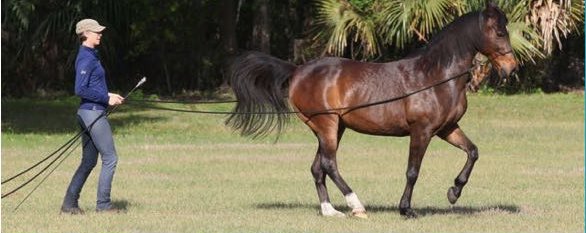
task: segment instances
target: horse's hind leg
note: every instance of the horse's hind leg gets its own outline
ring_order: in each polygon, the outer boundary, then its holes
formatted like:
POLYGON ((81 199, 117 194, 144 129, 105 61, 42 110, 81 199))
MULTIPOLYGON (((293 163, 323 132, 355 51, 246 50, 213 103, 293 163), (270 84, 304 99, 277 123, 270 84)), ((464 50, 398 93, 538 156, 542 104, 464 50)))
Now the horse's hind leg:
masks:
POLYGON ((478 150, 476 146, 471 142, 460 128, 456 124, 456 127, 450 130, 445 131, 438 134, 439 137, 453 145, 465 151, 468 155, 466 163, 461 171, 454 181, 455 186, 450 187, 447 194, 449 202, 452 204, 455 204, 461 194, 463 188, 468 181, 472 171, 475 163, 478 158, 478 150))
POLYGON ((328 175, 345 196, 348 206, 352 208, 353 215, 363 218, 367 217, 366 212, 364 207, 355 194, 340 175, 338 171, 336 159, 336 153, 339 141, 343 135, 344 127, 340 127, 337 120, 332 120, 330 115, 327 119, 324 115, 321 120, 313 119, 310 125, 314 131, 319 141, 319 147, 314 161, 311 168, 321 205, 321 213, 325 216, 345 216, 344 214, 334 209, 330 202, 325 182, 325 175, 328 175))
MULTIPOLYGON (((315 135, 318 139, 319 144, 315 159, 311 167, 311 172, 314 178, 314 180, 318 194, 319 199, 321 208, 321 214, 325 216, 333 216, 344 217, 345 215, 341 212, 337 211, 332 205, 330 201, 329 196, 326 185, 327 167, 325 166, 323 161, 328 161, 327 157, 329 157, 326 145, 328 140, 321 132, 314 130, 315 135)), ((308 125, 312 126, 314 122, 308 122, 308 125)))
POLYGON ((315 159, 311 167, 311 171, 314 178, 314 180, 318 194, 321 210, 321 214, 325 216, 331 216, 346 217, 342 212, 336 210, 332 205, 330 201, 327 189, 325 180, 327 175, 322 165, 322 157, 321 146, 317 151, 315 159))

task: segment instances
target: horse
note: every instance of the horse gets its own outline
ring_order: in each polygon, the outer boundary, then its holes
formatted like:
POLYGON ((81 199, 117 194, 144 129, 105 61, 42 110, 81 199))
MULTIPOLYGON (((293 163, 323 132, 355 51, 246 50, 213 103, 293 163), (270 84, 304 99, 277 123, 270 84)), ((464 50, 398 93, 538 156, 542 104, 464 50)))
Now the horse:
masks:
POLYGON ((406 174, 406 183, 399 205, 400 214, 408 218, 417 217, 417 213, 411 208, 411 198, 419 173, 423 158, 432 137, 436 136, 467 153, 467 161, 447 193, 448 202, 455 204, 468 180, 479 156, 477 147, 465 134, 458 124, 467 109, 466 88, 474 55, 479 52, 487 56, 499 75, 508 76, 516 70, 518 65, 511 47, 506 26, 508 21, 503 11, 491 2, 483 9, 460 16, 446 26, 424 47, 400 60, 384 63, 370 63, 335 57, 324 57, 300 65, 296 65, 269 55, 257 52, 248 52, 235 57, 229 69, 229 81, 237 100, 233 113, 224 122, 244 136, 261 137, 277 130, 279 134, 288 121, 288 116, 293 112, 312 130, 318 141, 318 149, 310 169, 316 185, 322 216, 346 216, 331 205, 325 181, 327 175, 343 194, 353 216, 367 219, 366 210, 356 194, 340 175, 337 165, 337 149, 345 130, 350 129, 363 134, 387 136, 410 136, 409 153, 406 174))

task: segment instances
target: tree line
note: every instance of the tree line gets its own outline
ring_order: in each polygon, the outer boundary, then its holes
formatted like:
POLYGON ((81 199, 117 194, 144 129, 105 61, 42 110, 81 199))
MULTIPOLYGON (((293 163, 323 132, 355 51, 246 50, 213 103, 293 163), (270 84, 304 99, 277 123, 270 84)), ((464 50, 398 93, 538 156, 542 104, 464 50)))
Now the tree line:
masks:
MULTIPOLYGON (((231 58, 242 50, 257 50, 298 64, 323 56, 341 56, 364 61, 385 62, 400 58, 422 45, 439 30, 453 19, 469 11, 482 9, 485 0, 293 0, 288 1, 250 0, 124 0, 2 0, 2 97, 69 95, 73 93, 74 77, 73 68, 79 41, 74 31, 75 23, 84 18, 93 18, 106 26, 99 52, 108 77, 108 84, 111 90, 128 90, 144 75, 149 81, 143 88, 145 92, 168 96, 189 95, 193 93, 211 93, 226 85, 225 73, 231 58)), ((507 14, 517 57, 525 63, 518 76, 506 82, 504 86, 514 91, 533 88, 557 91, 566 87, 584 87, 584 1, 523 0, 511 1, 496 1, 507 14)), ((503 85, 502 82, 490 82, 486 85, 503 85)))

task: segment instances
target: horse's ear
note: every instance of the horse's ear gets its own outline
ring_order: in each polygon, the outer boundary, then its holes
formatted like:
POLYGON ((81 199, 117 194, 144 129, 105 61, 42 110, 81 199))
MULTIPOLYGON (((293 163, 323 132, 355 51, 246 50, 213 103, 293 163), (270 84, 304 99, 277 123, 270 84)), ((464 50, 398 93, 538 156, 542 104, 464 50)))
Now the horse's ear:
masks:
POLYGON ((491 0, 487 0, 486 3, 486 7, 482 13, 485 17, 489 18, 493 16, 494 16, 494 12, 498 11, 498 5, 491 0))
POLYGON ((479 23, 481 28, 485 27, 484 26, 485 21, 494 16, 494 13, 497 6, 496 5, 492 0, 486 0, 485 9, 480 12, 479 19, 479 23))
POLYGON ((487 0, 485 6, 486 4, 486 10, 497 8, 498 8, 498 6, 495 2, 491 0, 487 0))

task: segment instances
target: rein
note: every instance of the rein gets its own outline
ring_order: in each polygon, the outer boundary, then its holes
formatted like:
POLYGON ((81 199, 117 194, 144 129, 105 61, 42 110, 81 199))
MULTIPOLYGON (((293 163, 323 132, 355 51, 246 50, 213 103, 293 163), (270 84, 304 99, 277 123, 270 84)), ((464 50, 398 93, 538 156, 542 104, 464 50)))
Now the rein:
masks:
POLYGON ((373 102, 358 105, 343 107, 314 111, 284 111, 276 112, 278 111, 264 112, 245 112, 223 111, 216 111, 194 110, 181 109, 166 107, 155 106, 139 103, 167 103, 190 104, 205 104, 228 103, 237 103, 237 100, 215 101, 169 101, 147 100, 134 100, 125 102, 128 104, 151 109, 189 113, 209 114, 218 115, 240 114, 245 115, 259 115, 282 114, 304 114, 312 117, 316 115, 327 114, 337 114, 341 116, 358 109, 393 102, 410 96, 432 88, 441 85, 450 81, 461 77, 471 72, 474 68, 470 68, 463 72, 444 80, 439 81, 433 84, 399 96, 373 102), (338 112, 345 111, 342 113, 338 112))

